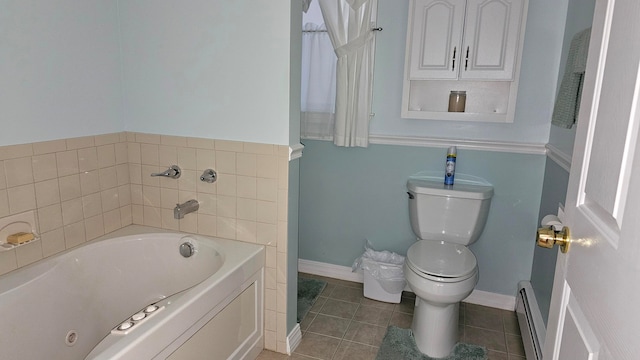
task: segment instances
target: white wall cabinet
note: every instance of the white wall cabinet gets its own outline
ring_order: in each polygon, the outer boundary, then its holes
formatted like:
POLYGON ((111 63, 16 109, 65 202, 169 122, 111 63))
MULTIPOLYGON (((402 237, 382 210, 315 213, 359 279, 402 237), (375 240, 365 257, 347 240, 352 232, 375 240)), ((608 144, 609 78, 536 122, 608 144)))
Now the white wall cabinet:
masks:
POLYGON ((445 120, 513 122, 521 53, 526 16, 527 0, 410 0, 405 67, 402 117, 445 120), (448 95, 451 90, 467 90, 467 104, 465 113, 447 113, 448 95))

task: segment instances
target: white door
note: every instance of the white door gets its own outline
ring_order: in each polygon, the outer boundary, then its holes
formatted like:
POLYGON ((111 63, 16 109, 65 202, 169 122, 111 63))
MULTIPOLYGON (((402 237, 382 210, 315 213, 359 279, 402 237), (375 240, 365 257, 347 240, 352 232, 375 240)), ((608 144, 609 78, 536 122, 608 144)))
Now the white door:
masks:
POLYGON ((566 254, 559 253, 544 350, 544 360, 559 359, 609 359, 613 360, 640 359, 640 144, 638 138, 640 87, 639 73, 640 61, 640 0, 597 0, 596 5, 582 99, 565 208, 565 225, 571 229, 571 246, 566 254))

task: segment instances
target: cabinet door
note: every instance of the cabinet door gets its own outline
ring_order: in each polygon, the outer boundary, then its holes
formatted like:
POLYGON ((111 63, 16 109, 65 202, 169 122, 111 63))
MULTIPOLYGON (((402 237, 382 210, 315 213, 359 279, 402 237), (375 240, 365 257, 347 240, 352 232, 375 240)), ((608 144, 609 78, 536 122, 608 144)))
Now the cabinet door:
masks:
POLYGON ((525 0, 467 0, 465 31, 463 45, 460 79, 513 80, 518 50, 524 4, 525 0))
POLYGON ((462 59, 460 46, 462 38, 466 0, 412 0, 410 4, 410 24, 408 28, 410 33, 408 45, 411 50, 409 62, 410 66, 409 78, 413 80, 420 79, 457 79, 459 67, 462 59))

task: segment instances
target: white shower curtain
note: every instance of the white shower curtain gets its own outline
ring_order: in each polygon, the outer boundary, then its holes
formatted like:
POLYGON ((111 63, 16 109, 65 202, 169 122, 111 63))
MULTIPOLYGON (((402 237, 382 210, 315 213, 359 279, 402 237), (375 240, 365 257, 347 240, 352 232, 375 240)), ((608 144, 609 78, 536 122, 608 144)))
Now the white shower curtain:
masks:
POLYGON ((336 108, 335 112, 334 143, 339 146, 351 147, 355 146, 364 147, 368 146, 373 77, 373 45, 374 35, 372 17, 372 13, 376 0, 318 0, 331 41, 338 59, 337 66, 336 108))
POLYGON ((336 88, 336 57, 325 26, 307 22, 304 26, 302 45, 302 61, 301 116, 301 137, 306 138, 326 140, 333 140, 335 112, 336 88))

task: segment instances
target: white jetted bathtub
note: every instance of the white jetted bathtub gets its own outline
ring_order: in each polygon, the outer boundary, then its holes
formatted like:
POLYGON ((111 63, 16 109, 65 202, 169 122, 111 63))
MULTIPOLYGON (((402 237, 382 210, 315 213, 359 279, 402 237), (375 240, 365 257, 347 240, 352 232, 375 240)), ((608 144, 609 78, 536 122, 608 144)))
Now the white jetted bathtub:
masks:
POLYGON ((144 359, 253 359, 260 353, 263 341, 263 272, 265 252, 263 247, 258 245, 182 233, 175 233, 134 225, 117 231, 87 244, 4 275, 0 277, 0 359, 7 360, 144 359))

